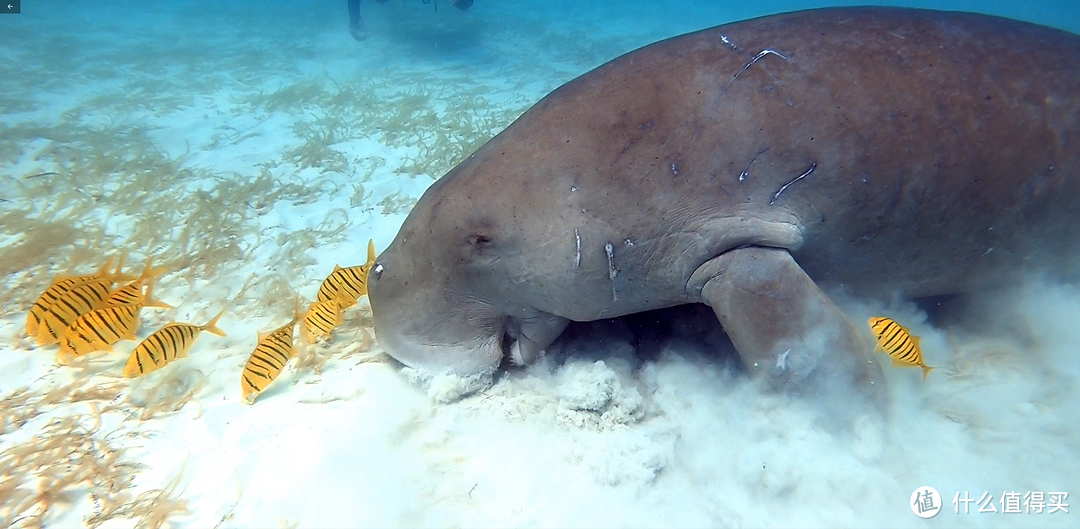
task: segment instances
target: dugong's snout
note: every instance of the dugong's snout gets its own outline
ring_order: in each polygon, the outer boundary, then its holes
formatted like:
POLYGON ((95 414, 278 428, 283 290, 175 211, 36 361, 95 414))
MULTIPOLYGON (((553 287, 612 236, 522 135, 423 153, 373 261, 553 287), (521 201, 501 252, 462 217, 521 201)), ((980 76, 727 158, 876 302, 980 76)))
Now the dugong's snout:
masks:
POLYGON ((372 308, 376 337, 380 344, 391 357, 412 368, 435 372, 451 372, 461 375, 471 374, 496 369, 503 358, 506 330, 505 319, 473 299, 456 299, 448 295, 445 285, 432 284, 430 279, 412 275, 406 270, 397 270, 392 258, 385 260, 381 256, 373 266, 368 279, 368 296, 372 308))
POLYGON ((468 342, 452 343, 425 343, 424 336, 399 331, 396 327, 376 318, 375 329, 380 343, 389 355, 403 364, 416 369, 433 372, 450 372, 460 375, 465 375, 493 370, 500 364, 502 356, 501 337, 480 338, 468 342))

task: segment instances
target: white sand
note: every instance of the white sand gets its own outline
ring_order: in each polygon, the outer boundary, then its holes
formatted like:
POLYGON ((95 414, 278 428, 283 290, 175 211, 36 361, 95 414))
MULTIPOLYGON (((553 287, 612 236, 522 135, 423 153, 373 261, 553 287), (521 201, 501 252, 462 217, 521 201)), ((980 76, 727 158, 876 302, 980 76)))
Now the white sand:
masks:
MULTIPOLYGON (((161 487, 177 474, 189 514, 173 518, 174 525, 192 527, 526 526, 555 527, 940 526, 1075 527, 1074 514, 955 514, 950 503, 956 492, 991 493, 998 512, 1003 491, 1080 491, 1080 354, 1080 289, 1032 281, 992 306, 1015 311, 1014 327, 1030 329, 1030 344, 991 333, 947 336, 910 305, 845 304, 856 322, 874 314, 890 314, 921 336, 928 363, 939 367, 923 383, 920 370, 888 369, 891 407, 886 436, 841 437, 817 430, 805 405, 764 393, 693 349, 668 348, 658 361, 634 370, 629 347, 619 342, 488 380, 426 379, 369 353, 351 355, 370 321, 362 306, 350 310, 331 343, 314 347, 330 357, 321 374, 289 368, 251 407, 240 404, 239 375, 257 335, 286 323, 292 312, 292 296, 234 298, 252 273, 266 283, 283 280, 309 301, 334 265, 361 264, 369 237, 382 249, 392 240, 410 205, 447 166, 432 167, 433 175, 396 172, 425 154, 436 122, 425 122, 389 141, 379 123, 349 112, 347 135, 328 145, 347 160, 343 172, 299 167, 282 155, 305 142, 293 126, 333 118, 341 108, 323 106, 319 98, 272 109, 249 102, 254 95, 307 87, 336 94, 337 86, 373 88, 376 101, 400 102, 403 92, 431 93, 423 112, 444 119, 465 91, 477 94, 468 113, 490 117, 468 140, 488 138, 551 88, 615 55, 663 37, 730 20, 798 7, 776 1, 731 8, 702 2, 671 4, 615 3, 584 12, 579 1, 493 3, 481 0, 466 14, 441 3, 437 12, 415 0, 380 5, 363 1, 369 39, 357 44, 347 34, 344 2, 315 6, 280 3, 230 4, 204 19, 175 7, 139 8, 136 2, 115 4, 103 14, 72 6, 47 8, 24 1, 24 15, 0 19, 5 94, 35 106, 1 109, 0 127, 33 121, 53 125, 74 119, 63 114, 81 105, 81 122, 155 126, 149 135, 159 148, 221 178, 258 176, 262 167, 282 183, 304 183, 308 195, 260 208, 261 245, 213 277, 165 276, 157 293, 177 310, 144 312, 141 338, 171 319, 201 324, 223 307, 231 310, 220 324, 229 337, 201 336, 187 359, 127 385, 117 409, 103 414, 101 430, 145 467, 135 475, 133 495, 161 487), (345 228, 341 237, 313 240, 299 269, 283 269, 282 244, 319 225, 345 228), (908 496, 921 485, 933 485, 946 499, 942 514, 923 523, 908 508, 908 496), (139 405, 200 384, 194 400, 177 412, 139 421, 139 405), (403 199, 396 208, 379 203, 392 195, 403 199)), ((0 392, 64 384, 80 371, 54 365, 54 347, 33 348, 22 334, 29 298, 10 299, 0 320, 0 392)), ((64 169, 42 154, 49 141, 27 142, 17 160, 0 159, 1 211, 23 206, 15 186, 25 175, 64 169)), ((93 415, 86 403, 61 403, 18 428, 0 430, 0 452, 27 443, 55 416, 93 415)), ((1080 19, 1060 16, 1064 1, 983 6, 983 10, 1078 29, 1080 19)), ((49 512, 49 526, 78 526, 99 507, 83 491, 49 512)), ((94 356, 92 384, 114 384, 135 342, 122 342, 115 353, 94 356)), ((39 292, 70 263, 59 260, 48 275, 19 271, 4 279, 8 288, 31 281, 39 292)), ((79 220, 104 225, 121 248, 135 221, 103 215, 79 220)), ((149 248, 127 248, 140 267, 149 248)), ((192 188, 213 189, 213 179, 187 183, 192 188)), ((950 2, 948 8, 974 8, 982 2, 950 2)), ((6 247, 19 243, 17 233, 0 239, 6 247)), ((132 520, 112 520, 106 527, 133 526, 132 520)))

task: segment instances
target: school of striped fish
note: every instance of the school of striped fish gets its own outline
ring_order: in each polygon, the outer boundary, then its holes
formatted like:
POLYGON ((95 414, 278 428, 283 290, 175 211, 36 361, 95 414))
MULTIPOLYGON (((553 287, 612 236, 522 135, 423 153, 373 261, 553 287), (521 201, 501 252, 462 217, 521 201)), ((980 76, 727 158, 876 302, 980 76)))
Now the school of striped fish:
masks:
POLYGON ((368 272, 374 263, 376 255, 373 241, 369 239, 367 261, 364 265, 343 268, 339 266, 322 282, 315 302, 303 314, 299 310, 299 299, 292 319, 289 323, 268 333, 259 333, 257 345, 244 367, 241 378, 242 401, 246 404, 251 404, 281 372, 290 359, 296 356, 294 337, 296 325, 300 323, 306 343, 312 344, 321 339, 329 338, 334 328, 341 324, 343 309, 357 304, 360 297, 367 294, 367 280, 368 272))
MULTIPOLYGON (((96 273, 56 277, 29 309, 26 320, 26 334, 40 346, 59 345, 57 364, 66 365, 76 358, 100 351, 111 352, 115 344, 124 340, 136 340, 142 308, 169 309, 173 307, 153 297, 155 279, 168 271, 164 267, 153 267, 153 258, 149 259, 139 277, 122 273, 126 256, 121 255, 113 272, 114 258, 109 258, 96 273)), ((375 260, 374 242, 369 240, 367 262, 362 265, 347 267, 337 266, 320 286, 316 301, 301 313, 299 298, 291 322, 268 333, 258 333, 256 346, 241 372, 241 396, 244 404, 251 404, 281 372, 290 359, 296 356, 294 336, 296 326, 300 323, 305 342, 311 344, 330 338, 333 330, 343 322, 342 313, 367 294, 367 274, 375 260)), ((140 342, 131 353, 122 373, 125 378, 137 377, 158 370, 186 356, 203 331, 222 337, 227 336, 218 326, 224 310, 202 325, 173 321, 156 330, 140 342)))

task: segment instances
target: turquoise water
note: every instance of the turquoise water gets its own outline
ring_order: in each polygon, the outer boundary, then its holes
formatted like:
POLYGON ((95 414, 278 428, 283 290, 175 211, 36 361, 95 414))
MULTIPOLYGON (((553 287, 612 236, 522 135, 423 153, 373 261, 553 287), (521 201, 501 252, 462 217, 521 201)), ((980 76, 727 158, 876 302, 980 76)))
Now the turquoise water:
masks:
POLYGON ((332 340, 305 350, 251 408, 240 404, 239 375, 261 332, 280 327, 292 317, 296 292, 309 302, 334 265, 364 264, 368 238, 385 249, 411 207, 429 185, 552 89, 621 54, 663 38, 735 20, 809 7, 870 4, 978 11, 1080 32, 1080 9, 1070 0, 997 2, 615 2, 478 0, 467 12, 435 0, 362 1, 366 40, 350 37, 345 2, 111 2, 107 3, 22 1, 22 15, 0 15, 0 392, 4 397, 0 461, 0 519, 17 527, 94 525, 105 518, 127 527, 150 511, 140 494, 168 510, 167 497, 188 502, 166 514, 179 527, 238 526, 910 526, 917 522, 907 503, 916 486, 935 485, 945 498, 945 511, 933 523, 955 526, 1075 526, 1071 514, 953 514, 952 493, 1053 492, 1080 489, 1077 426, 1076 288, 1032 283, 1005 300, 1038 344, 956 337, 931 326, 918 308, 900 302, 845 305, 855 317, 887 308, 921 335, 929 363, 944 366, 923 385, 914 371, 887 371, 895 407, 886 439, 837 440, 816 429, 797 405, 763 394, 698 351, 670 351, 642 368, 624 343, 589 347, 559 364, 550 361, 496 381, 431 380, 379 357, 365 304, 349 310, 332 340), (172 319, 202 324, 224 307, 226 338, 202 335, 188 358, 144 380, 118 380, 133 340, 76 367, 55 365, 55 346, 39 346, 25 335, 25 313, 56 274, 88 273, 121 251, 130 255, 126 271, 139 271, 151 256, 169 269, 154 290, 176 310, 143 312, 140 339, 172 319), (52 439, 81 455, 77 463, 56 454, 35 467, 19 454, 52 439), (67 501, 35 502, 9 484, 71 493, 67 501), (93 468, 113 450, 122 464, 93 468), (100 394, 77 398, 79 389, 99 388, 100 394))

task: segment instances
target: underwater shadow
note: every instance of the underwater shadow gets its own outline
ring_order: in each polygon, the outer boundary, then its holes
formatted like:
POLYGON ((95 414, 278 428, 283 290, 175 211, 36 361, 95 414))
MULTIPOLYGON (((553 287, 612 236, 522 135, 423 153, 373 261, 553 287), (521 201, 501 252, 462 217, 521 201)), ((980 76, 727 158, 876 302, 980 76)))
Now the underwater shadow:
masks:
MULTIPOLYGON (((635 371, 658 360, 666 351, 697 361, 717 364, 727 371, 740 373, 744 370, 735 348, 710 307, 702 304, 688 304, 668 308, 641 312, 620 317, 586 322, 572 322, 547 350, 547 356, 560 366, 570 360, 603 360, 616 357, 628 359, 635 371)), ((500 370, 514 369, 505 358, 500 370)))

